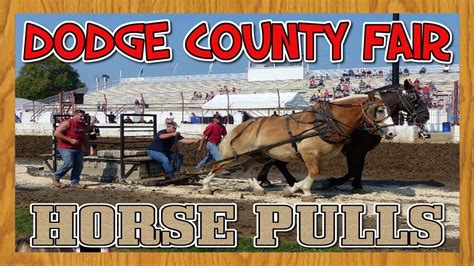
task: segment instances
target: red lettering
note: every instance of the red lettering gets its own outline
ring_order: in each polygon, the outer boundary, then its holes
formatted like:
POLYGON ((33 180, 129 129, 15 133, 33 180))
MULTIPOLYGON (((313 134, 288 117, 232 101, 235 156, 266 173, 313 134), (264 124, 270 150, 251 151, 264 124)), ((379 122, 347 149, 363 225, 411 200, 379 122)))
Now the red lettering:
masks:
POLYGON ((424 23, 423 36, 423 42, 424 46, 423 53, 423 60, 433 60, 432 55, 436 61, 440 61, 446 63, 451 63, 452 59, 452 52, 448 52, 444 50, 450 45, 452 40, 452 36, 449 30, 443 26, 431 23, 424 23))
POLYGON ((421 58, 422 44, 422 24, 418 23, 413 23, 412 26, 412 44, 414 48, 413 51, 413 57, 416 58, 421 58))
POLYGON ((315 23, 299 23, 298 31, 302 32, 305 37, 305 56, 307 61, 310 62, 316 62, 317 60, 316 49, 316 40, 315 35, 318 35, 324 33, 324 25, 319 24, 315 23))
POLYGON ((155 36, 155 34, 160 33, 170 33, 169 26, 169 21, 161 21, 153 23, 146 24, 145 29, 146 56, 146 60, 149 61, 159 62, 162 61, 170 61, 171 57, 171 49, 167 47, 162 48, 158 49, 154 49, 157 47, 162 47, 166 45, 166 39, 162 36, 155 36))
POLYGON ((281 62, 285 60, 283 52, 283 46, 289 61, 294 61, 301 60, 300 51, 300 45, 299 38, 297 30, 297 23, 287 23, 286 30, 282 23, 274 23, 272 28, 273 32, 273 42, 272 57, 273 61, 281 61, 281 62))
POLYGON ((85 54, 84 55, 84 61, 90 62, 106 58, 112 54, 114 50, 115 46, 113 35, 105 28, 98 24, 91 23, 87 23, 86 28, 87 33, 85 54), (103 46, 100 48, 96 47, 97 42, 95 41, 99 39, 103 42, 103 46))
POLYGON ((271 46, 271 22, 266 21, 260 23, 261 34, 260 47, 261 48, 257 48, 256 41, 254 37, 253 23, 245 23, 241 25, 242 31, 243 44, 245 48, 247 54, 252 61, 259 62, 265 60, 268 56, 270 52, 271 46))
POLYGON ((364 62, 374 62, 374 48, 384 48, 387 44, 385 62, 394 62, 398 61, 400 56, 406 61, 419 62, 431 62, 436 61, 440 63, 445 63, 450 64, 452 61, 452 52, 447 50, 452 41, 452 35, 449 29, 442 25, 431 22, 416 22, 412 23, 411 42, 403 22, 392 22, 394 23, 374 24, 365 23, 364 28, 364 34, 362 60, 364 62), (383 36, 376 36, 378 34, 383 36))
POLYGON ((393 23, 392 26, 391 34, 387 51, 386 60, 393 61, 398 60, 398 56, 402 55, 405 60, 413 58, 413 55, 408 37, 403 24, 399 23, 393 23))
POLYGON ((326 36, 331 48, 331 62, 342 62, 343 58, 342 53, 344 41, 349 31, 351 25, 350 21, 340 21, 337 27, 335 33, 331 24, 326 24, 325 27, 326 36))
POLYGON ((363 53, 362 62, 374 62, 375 58, 374 51, 376 47, 383 48, 385 44, 385 38, 375 35, 378 33, 383 33, 388 34, 390 31, 390 24, 364 24, 363 47, 363 53))
POLYGON ((208 28, 207 23, 203 22, 197 26, 190 31, 188 33, 185 38, 184 45, 184 49, 187 54, 194 58, 198 60, 208 61, 212 59, 213 55, 210 49, 206 49, 202 47, 198 44, 201 39, 208 35, 208 28))
POLYGON ((235 25, 231 23, 225 22, 226 23, 221 23, 214 27, 210 37, 210 44, 215 56, 222 61, 227 62, 235 60, 240 54, 242 46, 242 38, 239 29, 235 25), (224 49, 221 40, 221 38, 226 35, 230 35, 230 39, 231 43, 228 49, 224 49))
POLYGON ((48 56, 52 52, 53 46, 53 38, 47 30, 41 26, 34 24, 30 22, 26 22, 24 27, 25 31, 23 42, 23 53, 22 60, 25 62, 33 62, 41 59, 48 56), (37 46, 37 40, 40 40, 43 44, 39 49, 37 46))
POLYGON ((54 36, 54 49, 58 57, 63 60, 69 62, 77 60, 81 55, 84 49, 85 45, 85 37, 82 29, 78 24, 68 22, 63 24, 55 31, 54 36), (68 49, 66 45, 66 37, 71 35, 74 39, 74 43, 72 47, 68 49))
POLYGON ((131 58, 137 61, 141 61, 144 56, 144 40, 135 36, 140 35, 141 37, 144 30, 144 23, 135 23, 131 24, 125 25, 116 30, 115 35, 115 39, 116 45, 120 52, 121 52, 126 56, 131 58), (129 38, 130 45, 124 40, 129 38), (128 35, 133 35, 129 37, 128 36, 128 35))

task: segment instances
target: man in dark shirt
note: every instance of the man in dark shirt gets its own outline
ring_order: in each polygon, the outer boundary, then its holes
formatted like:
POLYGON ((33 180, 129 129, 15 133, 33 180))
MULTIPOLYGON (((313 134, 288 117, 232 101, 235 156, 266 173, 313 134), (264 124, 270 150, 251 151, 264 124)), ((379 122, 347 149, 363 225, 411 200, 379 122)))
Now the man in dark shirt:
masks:
POLYGON ((186 138, 182 137, 179 132, 176 131, 177 125, 175 122, 170 122, 166 124, 166 129, 160 130, 155 136, 151 144, 149 145, 147 153, 149 157, 161 164, 165 172, 167 179, 171 179, 175 178, 175 172, 179 169, 181 162, 181 158, 177 158, 176 154, 171 151, 174 143, 178 141, 187 144, 196 143, 200 141, 200 139, 186 138), (177 161, 176 168, 170 164, 170 160, 174 160, 177 161))

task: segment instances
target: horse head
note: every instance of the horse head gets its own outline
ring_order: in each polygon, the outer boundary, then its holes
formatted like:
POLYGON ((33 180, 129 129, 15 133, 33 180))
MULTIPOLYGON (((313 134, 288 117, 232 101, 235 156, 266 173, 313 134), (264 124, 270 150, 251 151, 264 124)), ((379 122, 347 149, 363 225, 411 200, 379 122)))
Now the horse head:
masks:
POLYGON ((400 104, 401 110, 407 113, 407 120, 413 120, 415 123, 422 124, 426 123, 429 119, 429 113, 428 108, 421 98, 417 91, 418 89, 418 85, 413 85, 407 80, 404 81, 404 86, 403 90, 399 91, 400 104))
POLYGON ((394 126, 394 123, 389 113, 388 109, 385 105, 380 95, 376 95, 375 92, 369 92, 368 95, 368 99, 363 106, 363 118, 364 126, 369 129, 372 134, 377 134, 382 135, 385 139, 390 139, 394 138, 398 134, 394 126))

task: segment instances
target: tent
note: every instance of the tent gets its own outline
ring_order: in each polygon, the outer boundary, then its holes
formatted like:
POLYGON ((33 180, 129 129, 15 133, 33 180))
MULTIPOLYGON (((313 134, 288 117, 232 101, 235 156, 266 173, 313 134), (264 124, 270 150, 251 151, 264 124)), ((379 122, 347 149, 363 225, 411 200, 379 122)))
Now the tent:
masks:
POLYGON ((211 100, 203 105, 201 109, 208 110, 227 110, 228 106, 230 110, 257 110, 278 109, 279 107, 282 109, 302 109, 308 106, 308 104, 298 92, 288 92, 284 93, 280 93, 280 106, 278 103, 278 94, 276 93, 241 94, 229 94, 229 101, 226 95, 217 95, 211 100))
MULTIPOLYGON (((33 108, 33 101, 31 100, 26 99, 22 98, 15 98, 15 108, 16 110, 20 110, 31 111, 33 108)), ((36 108, 38 108, 45 104, 35 101, 34 104, 36 108)))

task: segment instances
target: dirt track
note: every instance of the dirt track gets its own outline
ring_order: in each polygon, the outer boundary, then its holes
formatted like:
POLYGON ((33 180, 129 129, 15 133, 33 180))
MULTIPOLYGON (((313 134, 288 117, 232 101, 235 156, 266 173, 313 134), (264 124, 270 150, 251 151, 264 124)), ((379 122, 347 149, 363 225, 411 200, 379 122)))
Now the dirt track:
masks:
MULTIPOLYGON (((384 202, 391 203, 400 202, 403 214, 408 206, 415 203, 444 203, 446 210, 446 234, 448 241, 439 250, 455 251, 459 249, 459 144, 403 144, 383 143, 368 155, 362 183, 369 194, 355 195, 350 193, 350 184, 325 191, 318 190, 319 181, 313 187, 313 193, 319 196, 315 202, 348 203, 366 203, 370 215, 374 203, 384 202)), ((285 185, 280 174, 274 170, 270 173, 270 179, 276 185, 264 196, 254 196, 249 192, 246 178, 255 176, 255 173, 247 174, 236 172, 231 177, 219 178, 213 183, 215 188, 221 189, 216 195, 210 196, 201 195, 197 192, 201 186, 197 183, 180 186, 154 187, 144 187, 135 185, 87 183, 92 187, 82 191, 52 188, 49 179, 40 177, 32 177, 25 173, 25 165, 38 164, 38 160, 29 161, 34 155, 30 154, 28 159, 19 157, 17 161, 16 199, 18 207, 27 207, 34 202, 75 202, 79 203, 96 202, 118 203, 123 202, 149 202, 158 206, 171 202, 181 203, 188 202, 237 202, 239 210, 239 220, 236 226, 240 235, 254 236, 255 230, 255 218, 252 212, 252 204, 258 202, 283 202, 294 203, 302 201, 298 197, 286 198, 281 196, 281 190, 285 185)), ((47 153, 50 147, 47 142, 50 138, 26 138, 17 136, 17 156, 26 156, 33 146, 35 154, 47 153), (44 145, 46 150, 41 150, 44 145)), ((346 174, 345 157, 337 156, 330 165, 323 167, 322 178, 346 174)), ((196 155, 192 147, 180 147, 188 165, 194 164, 202 155, 196 155)), ((289 167, 297 177, 302 178, 305 174, 303 165, 295 164, 289 167)), ((367 228, 373 228, 374 220, 373 215, 367 219, 367 228)), ((294 242, 294 231, 283 237, 294 242)))

